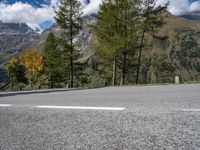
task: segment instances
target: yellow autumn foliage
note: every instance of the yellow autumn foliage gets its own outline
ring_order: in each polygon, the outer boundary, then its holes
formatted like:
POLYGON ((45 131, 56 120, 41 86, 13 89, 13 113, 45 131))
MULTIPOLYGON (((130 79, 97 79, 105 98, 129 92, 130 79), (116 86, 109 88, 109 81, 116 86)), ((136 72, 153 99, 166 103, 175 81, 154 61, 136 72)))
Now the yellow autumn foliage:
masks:
POLYGON ((18 59, 17 59, 13 57, 11 60, 9 65, 14 65, 18 63, 18 59))
POLYGON ((42 56, 36 49, 32 48, 27 48, 29 49, 25 49, 20 58, 22 63, 25 65, 29 72, 34 73, 35 73, 39 72, 43 70, 43 58, 42 56))

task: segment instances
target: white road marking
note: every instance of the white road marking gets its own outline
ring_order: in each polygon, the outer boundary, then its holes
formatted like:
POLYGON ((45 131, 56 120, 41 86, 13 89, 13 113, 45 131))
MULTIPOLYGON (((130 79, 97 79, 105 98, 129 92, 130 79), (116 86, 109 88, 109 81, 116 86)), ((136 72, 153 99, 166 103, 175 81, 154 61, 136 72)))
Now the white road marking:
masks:
POLYGON ((13 105, 7 104, 0 104, 0 107, 8 107, 13 105))
POLYGON ((7 104, 0 104, 0 107, 8 107, 12 106, 21 107, 31 107, 40 108, 55 109, 75 109, 79 110, 77 109, 82 110, 80 109, 85 110, 105 110, 118 111, 122 111, 126 108, 124 107, 91 107, 75 106, 49 106, 51 105, 47 106, 48 105, 44 106, 46 105, 36 106, 22 106, 7 104))
POLYGON ((34 106, 37 108, 43 108, 58 109, 76 109, 91 110, 109 110, 118 111, 122 111, 126 108, 122 107, 89 107, 75 106, 34 106))
POLYGON ((200 112, 200 109, 183 109, 180 111, 193 112, 200 112))

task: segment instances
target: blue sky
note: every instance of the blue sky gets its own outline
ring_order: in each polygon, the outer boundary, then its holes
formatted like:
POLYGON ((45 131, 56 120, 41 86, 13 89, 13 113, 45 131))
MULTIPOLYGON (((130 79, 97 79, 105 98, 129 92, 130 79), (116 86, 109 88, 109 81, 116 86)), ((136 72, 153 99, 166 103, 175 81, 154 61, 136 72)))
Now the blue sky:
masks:
MULTIPOLYGON (((39 7, 43 7, 41 5, 45 4, 46 5, 50 5, 51 1, 49 0, 6 0, 4 1, 8 4, 13 4, 20 1, 20 2, 24 3, 28 3, 32 5, 32 6, 39 7)), ((191 3, 199 0, 188 0, 189 3, 191 3)), ((84 0, 88 3, 90 3, 90 0, 84 0)), ((175 0, 177 1, 179 0, 175 0)))
MULTIPOLYGON (((54 22, 55 8, 57 8, 60 0, 0 0, 0 20, 4 22, 24 22, 26 23, 33 28, 38 28, 42 30, 43 30, 50 27, 53 23, 54 22)), ((200 0, 157 0, 157 4, 160 5, 164 4, 168 1, 170 1, 169 11, 175 15, 179 15, 183 14, 187 12, 196 11, 200 11, 200 0)), ((98 12, 99 4, 101 4, 101 0, 80 0, 82 3, 84 8, 83 10, 85 15, 98 12)))
POLYGON ((24 3, 28 3, 35 7, 41 7, 41 4, 44 4, 49 5, 50 3, 50 1, 40 0, 6 0, 5 2, 8 4, 13 4, 20 1, 20 2, 24 3))
POLYGON ((197 0, 189 0, 189 3, 191 3, 195 1, 199 1, 197 0))
MULTIPOLYGON (((43 7, 41 6, 45 4, 46 5, 50 5, 51 4, 51 0, 6 0, 4 1, 8 4, 15 4, 13 3, 17 2, 21 1, 23 3, 28 3, 35 7, 43 7)), ((90 3, 90 0, 84 0, 87 2, 85 3, 90 3)))

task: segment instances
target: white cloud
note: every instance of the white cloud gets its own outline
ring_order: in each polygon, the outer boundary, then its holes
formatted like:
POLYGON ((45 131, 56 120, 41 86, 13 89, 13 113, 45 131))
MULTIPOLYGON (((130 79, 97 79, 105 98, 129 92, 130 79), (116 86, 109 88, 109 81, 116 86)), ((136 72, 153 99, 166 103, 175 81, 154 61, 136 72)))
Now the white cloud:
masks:
MULTIPOLYGON (((189 0, 157 0, 157 5, 163 5, 167 3, 168 2, 170 3, 169 8, 168 8, 171 13, 175 15, 179 15, 189 12, 196 11, 200 11, 200 0, 194 2, 190 4, 188 1, 189 0)), ((97 13, 99 9, 99 6, 102 2, 102 0, 90 0, 90 4, 87 5, 83 10, 84 14, 87 15, 93 13, 97 13)), ((79 1, 83 1, 85 0, 81 0, 79 1)))
MULTIPOLYGON (((94 13, 98 13, 100 4, 102 3, 102 0, 90 0, 90 2, 91 3, 87 4, 86 0, 78 0, 81 2, 83 10, 83 15, 88 15, 94 13)), ((58 7, 60 0, 51 0, 51 7, 55 8, 53 9, 58 9, 58 7)))
POLYGON ((91 3, 84 7, 86 8, 83 9, 84 15, 92 14, 93 13, 97 13, 99 9, 99 6, 102 2, 102 0, 92 0, 89 2, 91 3))
MULTIPOLYGON (((30 27, 35 28, 39 28, 39 24, 48 20, 54 20, 55 12, 58 8, 58 7, 60 0, 51 0, 51 2, 50 6, 44 5, 43 4, 42 8, 36 8, 31 5, 27 3, 17 2, 13 4, 6 4, 2 2, 2 4, 0 1, 0 20, 4 22, 10 22, 14 23, 23 22, 27 23, 30 27)), ((78 0, 82 3, 83 9, 83 14, 86 15, 93 13, 97 13, 99 9, 99 5, 101 4, 101 0, 91 0, 90 4, 86 5, 86 0, 78 0)))
MULTIPOLYGON (((55 13, 55 9, 58 9, 58 7, 60 0, 51 0, 51 4, 49 6, 45 5, 42 6, 42 8, 36 8, 27 3, 17 2, 13 4, 6 4, 2 2, 0 2, 0 19, 4 22, 16 22, 16 23, 20 22, 24 22, 31 26, 32 28, 39 27, 39 24, 48 20, 54 20, 55 13)), ((161 5, 167 3, 168 1, 170 2, 169 9, 170 12, 176 15, 184 14, 186 12, 196 11, 200 11, 200 1, 192 2, 194 3, 190 4, 189 5, 188 0, 157 0, 157 5, 161 5)), ((86 0, 78 0, 82 3, 83 9, 83 14, 86 15, 93 13, 97 13, 99 9, 99 6, 102 2, 102 0, 90 0, 90 4, 86 4, 86 0)))
MULTIPOLYGON (((157 5, 163 5, 167 3, 168 2, 170 3, 169 8, 168 8, 171 13, 175 15, 179 15, 189 12, 196 11, 200 11, 200 0, 194 2, 190 4, 188 1, 189 0, 157 0, 157 5)), ((90 0, 90 4, 87 5, 83 10, 84 14, 87 15, 93 13, 97 13, 99 9, 99 6, 102 2, 102 0, 90 0)), ((83 1, 85 0, 81 0, 79 1, 83 1)))
POLYGON ((2 3, 0 3, 0 20, 2 20, 4 22, 11 22, 15 23, 20 22, 24 22, 30 25, 32 28, 37 27, 39 26, 37 25, 47 20, 52 19, 53 19, 54 13, 54 11, 52 7, 48 6, 44 6, 41 8, 35 8, 29 4, 27 3, 17 2, 11 5, 6 4, 2 3))
POLYGON ((190 6, 188 10, 191 12, 192 11, 200 11, 200 1, 195 1, 197 2, 193 2, 190 6))
POLYGON ((200 2, 198 1, 194 2, 190 4, 188 1, 189 0, 158 0, 157 3, 157 5, 161 5, 166 3, 169 2, 169 8, 168 8, 171 13, 175 15, 179 15, 189 12, 196 11, 200 11, 200 2))

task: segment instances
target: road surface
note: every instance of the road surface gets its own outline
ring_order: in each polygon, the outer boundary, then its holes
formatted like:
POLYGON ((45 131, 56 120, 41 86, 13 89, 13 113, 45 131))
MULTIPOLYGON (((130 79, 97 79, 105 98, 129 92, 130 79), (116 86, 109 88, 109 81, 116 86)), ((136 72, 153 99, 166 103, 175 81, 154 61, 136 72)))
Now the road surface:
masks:
POLYGON ((0 150, 91 150, 130 150, 135 149, 139 150, 164 149, 171 150, 175 149, 188 150, 200 149, 200 84, 192 84, 188 85, 177 85, 155 86, 127 87, 114 87, 85 90, 64 91, 45 93, 14 94, 10 95, 0 95, 0 150))

